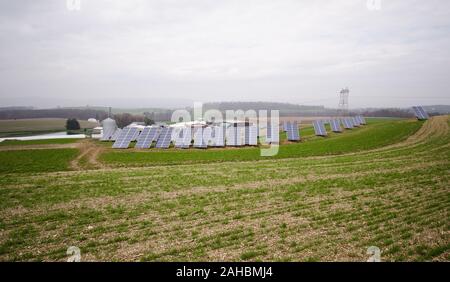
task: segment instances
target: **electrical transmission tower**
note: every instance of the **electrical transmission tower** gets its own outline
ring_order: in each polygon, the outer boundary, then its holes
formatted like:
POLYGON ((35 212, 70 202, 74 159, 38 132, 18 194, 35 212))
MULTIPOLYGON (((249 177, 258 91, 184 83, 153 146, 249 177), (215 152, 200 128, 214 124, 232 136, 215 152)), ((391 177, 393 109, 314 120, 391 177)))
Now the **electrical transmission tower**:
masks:
POLYGON ((348 86, 340 91, 340 96, 338 108, 340 114, 343 116, 348 114, 348 105, 349 91, 348 86))

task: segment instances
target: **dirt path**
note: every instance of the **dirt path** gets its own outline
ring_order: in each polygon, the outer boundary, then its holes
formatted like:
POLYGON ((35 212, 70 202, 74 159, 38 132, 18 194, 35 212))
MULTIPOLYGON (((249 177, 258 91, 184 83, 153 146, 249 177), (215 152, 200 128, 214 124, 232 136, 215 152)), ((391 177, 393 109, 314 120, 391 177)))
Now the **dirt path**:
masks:
POLYGON ((91 169, 105 168, 104 164, 103 164, 98 161, 98 157, 103 150, 103 148, 94 144, 91 140, 83 140, 77 144, 76 148, 78 148, 80 152, 78 156, 75 159, 71 161, 70 166, 72 169, 77 170, 91 169), (85 161, 82 160, 85 159, 85 161))
POLYGON ((98 156, 103 152, 104 148, 95 144, 93 140, 87 139, 83 139, 75 143, 65 144, 50 144, 28 145, 22 145, 0 146, 0 151, 36 150, 53 149, 79 149, 80 153, 75 159, 71 161, 70 166, 72 169, 76 170, 93 169, 106 168, 106 166, 98 161, 98 156))

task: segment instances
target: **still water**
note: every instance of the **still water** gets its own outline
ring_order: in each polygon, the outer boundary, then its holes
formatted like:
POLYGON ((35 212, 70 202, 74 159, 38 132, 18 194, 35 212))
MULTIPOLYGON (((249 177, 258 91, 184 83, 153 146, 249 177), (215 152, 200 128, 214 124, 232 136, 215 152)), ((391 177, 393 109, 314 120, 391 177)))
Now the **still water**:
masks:
POLYGON ((56 139, 63 139, 72 138, 77 139, 82 138, 86 138, 86 134, 81 134, 69 135, 64 131, 62 132, 58 132, 47 134, 29 136, 19 137, 14 137, 0 138, 0 142, 2 142, 5 140, 19 140, 23 141, 30 140, 35 140, 56 139))

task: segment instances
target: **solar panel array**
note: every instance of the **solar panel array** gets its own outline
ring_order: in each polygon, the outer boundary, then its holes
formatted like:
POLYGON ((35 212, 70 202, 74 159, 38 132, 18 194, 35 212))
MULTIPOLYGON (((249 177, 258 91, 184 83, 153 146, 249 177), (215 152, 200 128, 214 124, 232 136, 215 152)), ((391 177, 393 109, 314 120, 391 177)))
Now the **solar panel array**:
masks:
POLYGON ((258 142, 257 141, 257 126, 255 125, 245 126, 245 145, 256 146, 258 142))
POLYGON ((340 121, 337 119, 333 119, 329 121, 331 129, 334 132, 342 132, 341 126, 340 125, 340 121))
MULTIPOLYGON (((118 129, 112 134, 106 131, 101 140, 116 140, 112 148, 128 148, 133 140, 137 140, 136 148, 146 149, 151 147, 153 142, 156 141, 156 148, 169 148, 172 140, 176 148, 189 148, 194 138, 194 148, 207 148, 208 146, 223 147, 226 145, 231 146, 241 146, 245 145, 258 146, 259 129, 257 125, 252 125, 248 126, 231 126, 227 128, 223 126, 214 126, 202 128, 196 128, 193 135, 191 127, 185 127, 174 133, 174 128, 170 127, 158 128, 160 127, 145 127, 139 135, 139 128, 131 127, 127 127, 123 129, 118 129)), ((317 120, 312 123, 317 136, 327 136, 325 124, 329 122, 332 132, 342 132, 341 123, 345 129, 351 129, 355 126, 366 124, 364 117, 360 115, 352 117, 338 118, 327 120, 317 120)), ((283 128, 287 134, 288 141, 299 141, 300 137, 297 120, 293 122, 283 122, 283 128)), ((279 143, 279 137, 278 124, 273 123, 269 120, 266 130, 266 143, 279 143)), ((422 107, 413 107, 413 108, 418 119, 426 119, 429 117, 422 107)))
POLYGON ((327 136, 327 133, 324 125, 322 121, 318 120, 317 120, 313 122, 313 126, 315 131, 315 135, 320 136, 327 136))
POLYGON ((129 147, 131 141, 136 138, 136 137, 139 133, 138 129, 133 127, 125 127, 120 133, 120 134, 115 142, 112 147, 113 148, 119 148, 124 149, 129 147))
POLYGON ((138 137, 137 142, 135 146, 135 148, 146 149, 150 148, 152 144, 157 138, 159 133, 158 128, 154 127, 145 127, 138 137))
POLYGON ((287 125, 286 131, 287 135, 287 139, 290 141, 299 141, 300 139, 299 131, 298 129, 298 125, 297 121, 293 121, 295 122, 287 122, 286 127, 287 125))
POLYGON ((172 138, 172 128, 162 128, 158 139, 156 144, 156 148, 169 148, 172 138))
POLYGON ((429 119, 429 116, 422 106, 414 106, 413 108, 415 115, 418 120, 425 120, 429 119))
POLYGON ((204 135, 204 129, 202 128, 197 128, 194 133, 194 142, 193 146, 196 148, 207 148, 207 140, 205 140, 204 135))

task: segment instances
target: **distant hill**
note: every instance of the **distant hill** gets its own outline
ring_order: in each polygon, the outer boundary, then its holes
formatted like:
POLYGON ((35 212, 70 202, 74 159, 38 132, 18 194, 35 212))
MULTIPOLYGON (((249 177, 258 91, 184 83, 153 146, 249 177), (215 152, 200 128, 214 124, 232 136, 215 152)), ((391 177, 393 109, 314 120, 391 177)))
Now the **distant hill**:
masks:
POLYGON ((21 119, 44 118, 74 118, 82 120, 86 120, 90 118, 96 118, 97 120, 101 120, 107 117, 107 112, 105 111, 90 109, 78 109, 60 108, 55 109, 5 109, 0 111, 0 120, 13 119, 21 119))
MULTIPOLYGON (((76 118, 82 120, 86 120, 90 118, 94 118, 101 120, 108 117, 109 107, 89 106, 84 107, 71 107, 47 109, 35 109, 31 107, 0 107, 0 120, 11 119, 44 118, 76 118)), ((216 109, 222 112, 229 110, 279 110, 281 116, 332 116, 337 114, 337 109, 329 108, 319 105, 311 106, 286 103, 264 102, 216 102, 212 103, 205 103, 202 110, 216 109)), ((165 121, 170 120, 172 113, 174 109, 150 107, 141 108, 112 108, 112 115, 127 113, 137 116, 146 116, 155 121, 165 121)), ((367 116, 406 117, 413 117, 412 108, 366 108, 352 109, 349 114, 363 114, 367 116)), ((432 105, 423 107, 430 115, 445 114, 450 114, 450 105, 432 105)), ((187 110, 192 111, 192 107, 186 107, 187 110)))
POLYGON ((320 105, 316 106, 310 106, 294 104, 287 103, 265 102, 218 102, 216 103, 207 103, 203 105, 204 110, 212 109, 216 109, 223 112, 227 110, 241 110, 246 111, 251 109, 256 111, 263 110, 280 110, 280 116, 297 116, 301 115, 306 116, 334 115, 337 113, 336 109, 330 109, 320 105))
POLYGON ((430 106, 423 106, 423 107, 427 112, 431 114, 431 113, 446 114, 450 114, 450 105, 432 105, 430 106))
POLYGON ((32 110, 33 108, 34 107, 18 106, 13 106, 11 107, 0 107, 0 111, 19 110, 32 110))
MULTIPOLYGON (((137 108, 121 108, 111 107, 111 110, 112 114, 118 114, 127 113, 135 115, 142 115, 145 113, 163 113, 168 111, 172 112, 173 110, 174 109, 160 108, 153 107, 137 108)), ((62 109, 68 109, 85 110, 89 109, 90 110, 96 110, 100 111, 109 112, 109 107, 95 106, 87 106, 83 107, 66 107, 62 109)))

